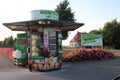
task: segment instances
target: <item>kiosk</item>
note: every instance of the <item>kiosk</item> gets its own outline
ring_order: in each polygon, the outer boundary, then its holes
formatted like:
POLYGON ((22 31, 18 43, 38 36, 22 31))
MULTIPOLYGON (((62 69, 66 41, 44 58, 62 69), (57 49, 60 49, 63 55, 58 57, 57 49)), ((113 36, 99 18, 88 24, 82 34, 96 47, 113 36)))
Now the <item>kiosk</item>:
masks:
MULTIPOLYGON (((14 31, 25 31, 27 35, 26 37, 27 39, 27 50, 26 54, 28 55, 28 66, 30 71, 36 70, 37 71, 45 71, 61 69, 62 63, 62 32, 67 31, 76 30, 74 29, 80 28, 78 27, 85 25, 82 23, 68 22, 56 20, 58 19, 54 17, 57 15, 55 11, 46 10, 42 10, 42 13, 45 14, 43 18, 39 19, 35 19, 39 17, 35 17, 35 15, 33 20, 17 22, 10 23, 6 23, 2 24, 4 25, 10 29, 14 31), (47 18, 49 13, 49 18, 45 19, 47 18), (54 14, 55 16, 53 16, 54 14), (45 16, 46 14, 46 17, 45 16)), ((41 10, 37 12, 40 12, 41 11, 41 10)), ((57 16, 58 18, 58 15, 57 16)))

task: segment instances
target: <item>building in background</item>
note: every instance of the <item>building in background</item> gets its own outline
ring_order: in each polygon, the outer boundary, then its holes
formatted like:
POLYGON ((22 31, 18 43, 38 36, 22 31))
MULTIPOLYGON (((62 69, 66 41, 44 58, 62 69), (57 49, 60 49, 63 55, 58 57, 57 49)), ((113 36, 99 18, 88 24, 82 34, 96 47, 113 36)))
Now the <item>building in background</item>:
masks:
POLYGON ((77 33, 70 42, 70 46, 76 48, 77 48, 81 47, 81 34, 83 33, 78 32, 77 33))

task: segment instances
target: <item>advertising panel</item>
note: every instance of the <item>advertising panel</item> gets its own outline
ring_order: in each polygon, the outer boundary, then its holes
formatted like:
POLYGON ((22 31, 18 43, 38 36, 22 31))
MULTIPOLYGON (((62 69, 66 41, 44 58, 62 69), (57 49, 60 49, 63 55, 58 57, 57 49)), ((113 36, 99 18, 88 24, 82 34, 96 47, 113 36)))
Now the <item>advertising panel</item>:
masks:
POLYGON ((59 20, 59 14, 57 12, 49 10, 34 10, 31 12, 31 16, 33 20, 40 19, 48 19, 55 20, 59 20))
POLYGON ((82 46, 102 46, 103 44, 102 39, 102 35, 98 34, 82 34, 81 39, 82 46))

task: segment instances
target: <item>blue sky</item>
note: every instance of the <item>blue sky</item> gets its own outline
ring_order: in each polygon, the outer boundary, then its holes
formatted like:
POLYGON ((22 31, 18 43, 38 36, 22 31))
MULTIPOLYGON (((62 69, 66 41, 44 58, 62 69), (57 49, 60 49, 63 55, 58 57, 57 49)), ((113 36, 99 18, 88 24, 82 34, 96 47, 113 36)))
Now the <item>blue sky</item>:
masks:
MULTIPOLYGON (((70 35, 75 35, 77 31, 82 32, 88 32, 94 29, 99 29, 103 27, 104 23, 108 22, 106 21, 111 21, 113 19, 118 19, 116 20, 120 21, 120 9, 119 4, 120 6, 120 0, 67 0, 70 2, 70 6, 73 12, 75 12, 75 19, 77 19, 77 22, 81 23, 85 23, 85 25, 71 33, 70 35)), ((16 34, 17 33, 10 30, 4 26, 3 27, 2 23, 11 22, 22 21, 26 20, 30 20, 30 11, 35 10, 41 9, 54 10, 59 3, 64 0, 1 0, 0 3, 0 27, 1 25, 0 32, 0 36, 1 34, 0 40, 4 40, 4 38, 9 36, 11 35, 15 36, 16 34)), ((70 36, 67 41, 68 43, 72 38, 72 36, 70 36)))

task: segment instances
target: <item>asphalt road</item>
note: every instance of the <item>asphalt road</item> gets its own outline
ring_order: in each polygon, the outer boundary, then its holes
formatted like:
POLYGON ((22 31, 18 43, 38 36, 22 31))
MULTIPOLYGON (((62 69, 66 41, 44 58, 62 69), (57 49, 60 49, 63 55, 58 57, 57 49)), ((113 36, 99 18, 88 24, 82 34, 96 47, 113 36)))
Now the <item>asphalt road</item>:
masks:
POLYGON ((87 61, 72 63, 63 63, 62 69, 60 70, 48 72, 28 72, 30 71, 26 68, 18 67, 12 64, 12 61, 11 61, 7 59, 2 56, 0 56, 0 80, 112 80, 112 78, 116 77, 114 76, 120 75, 120 57, 115 58, 117 59, 104 60, 100 61, 102 60, 91 61, 87 61))

